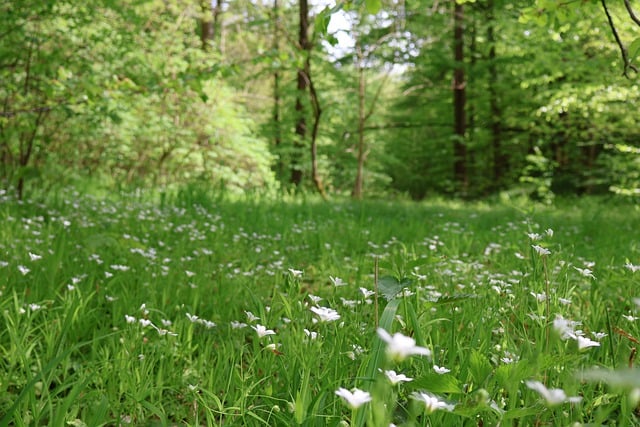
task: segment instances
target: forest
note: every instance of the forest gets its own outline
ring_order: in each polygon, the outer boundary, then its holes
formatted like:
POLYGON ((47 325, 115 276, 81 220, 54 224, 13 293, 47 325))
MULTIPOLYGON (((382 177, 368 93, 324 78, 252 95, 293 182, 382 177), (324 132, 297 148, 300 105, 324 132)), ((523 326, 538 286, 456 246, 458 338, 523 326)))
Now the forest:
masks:
POLYGON ((419 427, 640 426, 640 214, 640 129, 638 120, 640 55, 640 3, 629 0, 0 0, 0 427, 65 426, 419 427))
POLYGON ((607 194, 638 195, 640 138, 635 107, 640 97, 637 81, 640 21, 630 2, 536 0, 516 2, 498 0, 454 1, 356 0, 335 1, 307 0, 94 0, 90 2, 25 0, 2 2, 0 10, 0 186, 19 195, 88 183, 99 188, 169 188, 202 184, 235 192, 318 192, 325 197, 344 195, 356 198, 400 195, 416 199, 438 196, 474 199, 497 195, 527 197, 549 202, 557 195, 607 194))

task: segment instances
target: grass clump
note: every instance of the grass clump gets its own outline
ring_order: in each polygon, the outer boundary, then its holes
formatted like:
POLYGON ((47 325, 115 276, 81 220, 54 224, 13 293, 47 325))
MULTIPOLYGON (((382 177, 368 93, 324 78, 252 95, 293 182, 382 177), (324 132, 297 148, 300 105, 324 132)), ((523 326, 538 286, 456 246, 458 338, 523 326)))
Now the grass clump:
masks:
POLYGON ((227 200, 196 192, 149 202, 143 197, 119 196, 106 201, 67 191, 45 201, 16 201, 4 195, 0 204, 0 312, 6 326, 0 333, 0 425, 371 425, 525 425, 636 424, 640 382, 634 366, 638 332, 637 301, 640 220, 629 213, 634 207, 610 203, 604 210, 598 200, 586 200, 557 207, 518 208, 506 206, 406 203, 227 200))

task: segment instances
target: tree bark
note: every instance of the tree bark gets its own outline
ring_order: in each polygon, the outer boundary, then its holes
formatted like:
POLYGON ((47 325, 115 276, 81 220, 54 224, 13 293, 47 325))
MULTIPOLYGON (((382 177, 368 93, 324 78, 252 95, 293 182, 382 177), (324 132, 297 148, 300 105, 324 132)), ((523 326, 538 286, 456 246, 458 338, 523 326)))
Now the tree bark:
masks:
MULTIPOLYGON (((274 84, 273 93, 273 112, 272 116, 273 124, 273 142, 277 152, 281 146, 282 141, 281 128, 281 117, 280 108, 281 104, 280 93, 280 81, 281 77, 278 69, 276 68, 273 73, 273 80, 274 84)), ((274 0, 273 5, 273 43, 272 45, 274 52, 279 52, 280 47, 279 40, 280 36, 279 31, 279 5, 278 0, 274 0)), ((282 157, 278 156, 276 167, 276 173, 279 179, 281 179, 284 172, 284 163, 282 157)))
POLYGON ((453 144, 454 160, 454 178, 461 191, 465 193, 468 187, 468 178, 466 158, 467 156, 467 151, 465 143, 466 125, 466 115, 465 111, 466 101, 464 67, 464 12, 463 5, 456 2, 454 4, 454 58, 456 65, 454 71, 453 91, 454 99, 454 130, 455 136, 453 144))
POLYGON ((202 50, 208 51, 210 47, 210 43, 213 37, 213 25, 211 3, 209 0, 201 0, 200 3, 201 10, 200 27, 200 38, 202 50))
POLYGON ((487 41, 490 47, 488 60, 489 82, 488 93, 489 91, 490 113, 491 143, 493 162, 493 189, 495 190, 501 187, 501 183, 506 171, 508 163, 508 157, 502 146, 502 112, 498 95, 498 69, 496 65, 496 51, 495 20, 494 11, 495 7, 494 0, 488 0, 487 7, 487 41))
POLYGON ((365 109, 366 82, 365 77, 363 59, 364 61, 363 54, 360 47, 358 47, 357 63, 358 73, 358 138, 357 165, 356 176, 354 186, 352 193, 352 197, 358 199, 362 199, 363 181, 363 171, 366 154, 365 151, 365 130, 364 128, 366 120, 365 109))
POLYGON ((319 174, 317 162, 317 137, 322 110, 320 106, 316 90, 311 77, 310 56, 307 56, 307 62, 306 66, 308 73, 309 92, 313 111, 313 124, 311 136, 311 174, 313 183, 316 189, 325 201, 327 198, 322 181, 319 174))
MULTIPOLYGON (((291 174, 290 181, 294 186, 299 187, 302 182, 303 175, 302 162, 302 151, 306 137, 307 127, 305 113, 302 99, 308 88, 308 78, 309 72, 308 68, 309 62, 305 60, 302 67, 297 70, 297 93, 296 97, 295 110, 298 116, 295 131, 296 137, 294 141, 293 152, 291 164, 291 174)), ((298 43, 302 54, 306 56, 309 55, 310 47, 308 32, 309 27, 308 4, 307 0, 299 0, 299 32, 298 43)))
POLYGON ((211 44, 215 39, 219 28, 219 18, 222 8, 222 0, 216 0, 214 5, 211 0, 201 0, 200 3, 201 10, 200 27, 200 37, 202 49, 206 51, 210 50, 211 44))

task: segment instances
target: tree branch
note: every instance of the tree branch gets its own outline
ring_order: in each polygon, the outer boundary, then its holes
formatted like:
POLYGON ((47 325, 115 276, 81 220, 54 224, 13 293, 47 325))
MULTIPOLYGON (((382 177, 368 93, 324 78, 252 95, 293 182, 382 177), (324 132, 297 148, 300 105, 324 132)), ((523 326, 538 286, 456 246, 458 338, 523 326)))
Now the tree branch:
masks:
POLYGON ((630 0, 624 0, 624 3, 629 15, 634 22, 639 26, 640 26, 640 20, 635 14, 633 10, 629 1, 630 0))
POLYGON ((11 110, 0 111, 0 117, 5 117, 9 118, 21 114, 45 113, 57 108, 65 106, 70 106, 83 104, 87 102, 86 100, 82 100, 77 102, 67 102, 61 101, 53 105, 43 106, 23 109, 11 110))
MULTIPOLYGON (((634 65, 630 63, 627 51, 622 42, 615 27, 613 20, 609 11, 605 0, 600 0, 607 17, 608 22, 617 44, 621 52, 622 58, 624 63, 623 66, 623 75, 628 78, 630 78, 628 71, 630 69, 637 73, 638 73, 638 69, 634 65)), ((628 2, 625 0, 625 4, 628 2)))

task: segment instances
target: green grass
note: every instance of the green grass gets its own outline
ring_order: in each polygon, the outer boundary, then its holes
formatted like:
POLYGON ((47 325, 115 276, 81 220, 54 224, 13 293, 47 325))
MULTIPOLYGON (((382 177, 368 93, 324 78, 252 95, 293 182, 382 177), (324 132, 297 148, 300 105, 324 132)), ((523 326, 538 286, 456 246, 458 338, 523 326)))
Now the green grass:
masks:
POLYGON ((476 204, 337 201, 329 204, 311 199, 280 201, 253 198, 230 200, 194 190, 156 200, 123 195, 100 200, 72 192, 56 193, 45 200, 18 202, 3 195, 0 204, 0 313, 6 327, 0 329, 0 425, 256 425, 409 425, 600 425, 637 425, 638 373, 622 370, 635 364, 634 352, 640 338, 635 306, 640 275, 630 267, 640 264, 640 217, 635 207, 613 200, 596 199, 561 201, 557 207, 476 204), (397 362, 386 358, 386 344, 377 336, 376 326, 411 337, 432 356, 413 356, 397 362), (549 405, 525 382, 534 380, 583 400, 549 405), (334 392, 357 387, 370 393, 373 402, 351 410, 334 392), (414 398, 419 391, 435 395, 452 409, 429 411, 414 398), (310 309, 316 305, 336 309, 340 319, 322 323, 310 309), (561 339, 557 317, 582 322, 573 328, 573 338, 561 339), (392 369, 414 379, 392 387, 380 371, 392 369), (577 329, 600 346, 578 349, 577 329), (275 333, 260 338, 255 329, 259 323, 275 333), (551 254, 539 255, 531 245, 547 248, 551 254), (449 368, 449 373, 435 373, 433 365, 449 368), (346 285, 335 287, 331 278, 340 278, 346 285), (359 288, 379 293, 367 297, 359 288), (540 234, 535 241, 527 233, 540 234))

